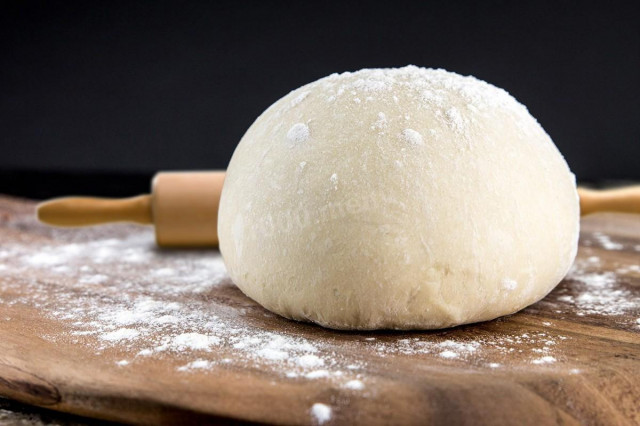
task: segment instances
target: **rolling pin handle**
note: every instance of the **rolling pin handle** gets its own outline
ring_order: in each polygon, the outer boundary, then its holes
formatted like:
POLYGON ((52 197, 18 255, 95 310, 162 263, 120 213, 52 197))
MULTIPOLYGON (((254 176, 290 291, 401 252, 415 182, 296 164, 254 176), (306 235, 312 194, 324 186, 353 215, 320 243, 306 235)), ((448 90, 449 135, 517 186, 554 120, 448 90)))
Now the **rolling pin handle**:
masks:
POLYGON ((151 195, 141 195, 136 197, 121 199, 74 197, 59 198, 41 203, 37 207, 37 219, 49 225, 70 227, 79 226, 87 226, 115 222, 132 222, 140 224, 155 224, 156 243, 162 247, 214 247, 218 245, 217 224, 219 204, 225 176, 225 171, 190 171, 186 172, 159 172, 153 179, 151 195))
POLYGON ((593 213, 602 212, 635 213, 640 215, 640 186, 631 186, 622 188, 603 190, 595 190, 582 188, 578 188, 578 192, 580 199, 581 216, 593 213))
POLYGON ((42 222, 56 226, 86 226, 116 222, 132 222, 140 224, 149 224, 153 223, 150 195, 142 195, 134 197, 121 199, 96 198, 82 197, 68 197, 55 199, 41 203, 37 207, 37 218, 42 222))

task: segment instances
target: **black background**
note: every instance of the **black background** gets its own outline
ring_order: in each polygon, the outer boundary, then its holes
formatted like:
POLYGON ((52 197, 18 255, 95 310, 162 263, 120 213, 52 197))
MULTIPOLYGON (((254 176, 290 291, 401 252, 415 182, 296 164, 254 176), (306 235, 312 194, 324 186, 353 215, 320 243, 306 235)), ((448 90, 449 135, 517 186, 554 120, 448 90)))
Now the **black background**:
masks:
POLYGON ((386 67, 413 64, 471 74, 502 87, 524 103, 552 137, 581 181, 600 181, 606 179, 640 180, 640 16, 634 2, 409 2, 98 2, 40 2, 3 1, 0 22, 0 192, 36 197, 78 193, 120 195, 147 190, 149 176, 156 170, 225 168, 240 137, 256 117, 273 102, 296 87, 329 74, 366 67, 386 67))

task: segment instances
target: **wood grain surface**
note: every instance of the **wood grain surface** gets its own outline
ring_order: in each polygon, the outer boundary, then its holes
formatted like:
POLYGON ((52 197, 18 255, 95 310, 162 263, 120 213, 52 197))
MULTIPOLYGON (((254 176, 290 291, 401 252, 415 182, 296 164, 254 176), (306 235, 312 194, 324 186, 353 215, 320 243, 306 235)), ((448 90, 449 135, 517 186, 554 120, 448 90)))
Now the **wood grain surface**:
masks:
POLYGON ((498 320, 433 332, 392 332, 358 333, 338 332, 275 317, 246 297, 225 277, 217 251, 164 251, 154 248, 151 229, 137 226, 110 226, 80 230, 63 230, 44 227, 33 220, 34 203, 5 197, 0 198, 0 396, 60 411, 115 421, 156 424, 209 424, 238 421, 287 424, 507 424, 530 425, 563 424, 621 425, 640 424, 640 215, 598 215, 583 219, 579 254, 573 272, 545 299, 518 313, 498 320), (209 338, 204 344, 195 338, 209 338))

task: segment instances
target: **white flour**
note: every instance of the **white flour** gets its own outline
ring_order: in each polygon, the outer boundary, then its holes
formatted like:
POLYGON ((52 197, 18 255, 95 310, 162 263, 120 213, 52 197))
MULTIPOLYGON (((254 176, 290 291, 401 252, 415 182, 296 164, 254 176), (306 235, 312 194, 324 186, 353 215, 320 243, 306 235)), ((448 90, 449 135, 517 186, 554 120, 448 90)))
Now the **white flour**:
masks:
MULTIPOLYGON (((466 77, 456 76, 443 70, 427 70, 410 65, 399 69, 391 70, 378 69, 357 71, 353 73, 333 74, 313 84, 321 84, 323 89, 327 93, 325 101, 329 106, 345 98, 350 99, 357 105, 378 100, 382 96, 387 99, 390 93, 402 88, 408 98, 405 102, 416 104, 429 111, 435 111, 435 118, 441 121, 463 138, 467 134, 470 123, 465 122, 464 116, 465 108, 476 114, 489 115, 498 108, 502 111, 509 113, 517 126, 527 131, 520 120, 526 108, 513 99, 507 92, 470 76, 466 77), (447 105, 460 105, 456 107, 445 108, 447 105), (343 77, 353 77, 346 81, 343 77)), ((308 98, 303 91, 292 100, 288 108, 294 108, 308 98)), ((421 144, 421 139, 409 135, 403 134, 402 137, 412 144, 421 144)), ((384 128, 378 117, 371 125, 375 130, 384 128)), ((393 101, 398 104, 400 99, 392 94, 393 101)), ((409 122, 412 118, 406 114, 404 119, 409 122)))
POLYGON ((540 358, 532 360, 531 362, 534 364, 545 364, 552 363, 556 362, 556 359, 554 357, 550 356, 545 356, 540 358))
POLYGON ((332 416, 332 409, 328 406, 324 404, 320 403, 315 403, 311 409, 311 414, 313 418, 317 424, 323 424, 330 420, 332 416))
POLYGON ((310 133, 307 125, 303 123, 297 123, 292 126, 287 133, 287 139, 294 143, 300 143, 306 141, 309 137, 310 133))
MULTIPOLYGON (((580 316, 598 316, 619 317, 626 313, 640 310, 640 293, 624 285, 624 281, 619 274, 635 274, 640 277, 640 267, 636 265, 627 265, 612 271, 603 270, 600 258, 596 256, 591 256, 577 259, 567 277, 573 285, 559 288, 546 298, 542 303, 547 304, 555 302, 556 307, 571 306, 571 311, 580 316)), ((612 242, 609 237, 599 234, 600 241, 605 236, 608 242, 606 250, 620 250, 621 244, 612 242)), ((557 310, 564 312, 566 308, 557 310)))
MULTIPOLYGON (((64 325, 66 333, 40 336, 54 342, 63 341, 88 347, 99 357, 107 350, 119 350, 117 366, 131 369, 148 357, 174 360, 176 371, 186 374, 202 374, 226 368, 257 368, 286 380, 325 380, 353 392, 367 392, 374 379, 367 375, 369 363, 391 357, 410 357, 414 363, 424 362, 444 368, 463 368, 468 365, 495 370, 516 364, 539 368, 554 368, 572 338, 546 329, 554 323, 546 321, 524 333, 486 323, 473 329, 473 337, 460 337, 456 329, 417 333, 364 333, 350 334, 326 331, 310 341, 299 333, 299 326, 318 330, 315 326, 301 326, 273 315, 240 294, 229 280, 221 257, 215 251, 162 251, 154 248, 150 230, 135 231, 124 240, 111 239, 44 247, 35 255, 30 247, 17 244, 4 247, 0 254, 1 277, 11 277, 0 281, 0 306, 29 305, 41 311, 43 315, 64 325), (140 273, 147 263, 154 266, 146 275, 140 273)), ((580 316, 615 319, 625 313, 640 311, 639 292, 633 293, 615 272, 603 272, 597 255, 577 260, 565 283, 538 305, 559 317, 575 312, 580 316)), ((318 424, 332 419, 331 407, 316 403, 310 410, 318 424)), ((634 265, 617 265, 618 269, 640 276, 634 265)), ((640 328, 639 313, 633 315, 631 327, 640 328)))
POLYGON ((402 131, 401 135, 404 141, 408 142, 409 144, 419 146, 417 145, 422 145, 424 144, 423 139, 421 134, 413 129, 407 128, 402 131))
POLYGON ((625 247, 623 244, 612 241, 610 237, 599 232, 595 232, 593 235, 596 240, 600 245, 607 250, 621 250, 625 247))

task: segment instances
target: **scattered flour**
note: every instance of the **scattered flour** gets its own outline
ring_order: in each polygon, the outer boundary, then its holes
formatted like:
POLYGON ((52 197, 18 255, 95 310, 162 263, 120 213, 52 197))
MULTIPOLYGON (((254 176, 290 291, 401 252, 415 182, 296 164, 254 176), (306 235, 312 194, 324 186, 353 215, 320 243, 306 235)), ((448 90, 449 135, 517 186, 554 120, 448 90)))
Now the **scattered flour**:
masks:
POLYGON ((452 107, 446 110, 445 115, 448 124, 451 129, 458 133, 464 132, 465 126, 464 120, 459 111, 454 107, 452 107))
POLYGON ((353 390, 363 390, 365 387, 364 383, 360 380, 356 379, 347 382, 344 386, 345 388, 353 390))
POLYGON ((514 290, 516 289, 518 285, 517 281, 507 278, 506 278, 501 281, 501 285, 503 289, 510 291, 514 290))
POLYGON ((299 94, 291 101, 290 106, 293 107, 297 106, 298 105, 304 101, 308 96, 310 93, 310 91, 304 91, 299 94))
POLYGON ((265 359, 276 361, 280 360, 284 360, 289 358, 289 354, 287 352, 276 349, 270 348, 259 349, 256 353, 259 356, 265 359))
POLYGON ((210 361, 202 359, 198 359, 196 360, 191 362, 185 365, 178 367, 178 371, 187 371, 207 369, 211 368, 212 364, 210 361))
POLYGON ((574 306, 572 310, 579 316, 620 316, 639 309, 640 305, 640 295, 625 286, 618 273, 636 272, 633 264, 615 271, 603 271, 598 257, 591 256, 584 259, 577 258, 566 279, 573 283, 569 286, 563 286, 552 293, 548 298, 543 300, 541 304, 548 304, 554 301, 574 306))
POLYGON ((185 333, 174 337, 167 344, 157 347, 155 351, 170 350, 180 351, 195 350, 210 350, 211 346, 221 344, 221 339, 217 337, 198 333, 185 333))
POLYGON ((329 180, 333 186, 334 189, 338 189, 338 175, 334 173, 334 175, 333 173, 329 179, 329 180))
MULTIPOLYGON (((154 248, 152 232, 145 229, 120 240, 114 239, 46 246, 34 255, 28 246, 15 245, 2 248, 3 274, 14 278, 0 281, 0 298, 5 307, 24 304, 38 309, 44 315, 65 325, 68 333, 40 336, 51 341, 70 341, 88 348, 99 357, 104 351, 117 351, 116 365, 132 368, 148 359, 168 358, 176 361, 176 370, 185 373, 211 374, 224 368, 256 368, 291 381, 317 380, 329 382, 342 389, 357 392, 376 386, 367 376, 370 358, 411 357, 412 361, 482 366, 492 369, 510 368, 512 364, 526 363, 546 367, 557 362, 573 339, 547 328, 533 328, 524 333, 520 332, 479 329, 472 337, 459 335, 455 329, 437 333, 363 334, 354 337, 347 350, 331 336, 308 339, 299 335, 297 324, 282 320, 287 325, 275 332, 263 326, 263 319, 273 321, 278 319, 242 295, 230 281, 218 252, 179 251, 165 252, 154 248), (154 266, 147 274, 140 274, 147 263, 154 266)), ((567 280, 538 306, 550 306, 549 312, 565 312, 568 304, 581 315, 614 316, 629 312, 638 312, 638 294, 623 286, 617 272, 603 271, 598 256, 587 256, 578 259, 567 280)), ((631 274, 636 273, 632 265, 618 265, 617 268, 631 274)), ((632 328, 640 327, 639 313, 633 315, 632 328)), ((540 326, 550 327, 551 323, 545 320, 540 326)), ((513 287, 506 279, 501 285, 513 287)))
POLYGON ((114 331, 104 333, 99 336, 100 339, 107 341, 115 342, 123 340, 130 340, 138 337, 140 333, 137 330, 128 328, 121 328, 114 331))
POLYGON ((442 90, 425 89, 420 92, 420 99, 422 103, 431 107, 435 106, 436 107, 441 107, 444 105, 445 95, 442 90))
POLYGON ((332 416, 332 409, 328 405, 321 403, 314 403, 311 409, 311 415, 314 421, 319 424, 323 424, 330 420, 332 416))
POLYGON ((407 128, 408 129, 404 129, 401 133, 401 136, 404 141, 412 145, 417 146, 424 145, 423 139, 421 134, 413 129, 407 128))
POLYGON ((365 92, 380 92, 387 91, 391 89, 391 85, 393 81, 385 76, 381 73, 377 73, 376 75, 366 78, 359 79, 352 83, 345 85, 344 88, 348 88, 357 89, 361 90, 365 92))
POLYGON ((531 361, 532 364, 546 364, 555 363, 556 361, 556 359, 554 357, 550 356, 546 356, 539 358, 531 361))
POLYGON ((329 377, 330 375, 329 371, 325 370, 316 370, 306 374, 305 377, 309 379, 313 379, 329 377))
POLYGON ((287 133, 287 139, 294 143, 301 143, 305 141, 309 138, 310 134, 309 128, 306 124, 302 123, 296 123, 291 127, 287 133))
POLYGON ((315 355, 309 354, 298 357, 297 362, 301 367, 308 368, 318 367, 324 365, 324 360, 315 355))
POLYGON ((383 112, 379 112, 377 116, 376 120, 372 126, 371 125, 371 129, 375 130, 379 130, 379 134, 384 134, 384 131, 387 127, 387 120, 386 116, 383 112))
POLYGON ((58 265, 63 262, 64 262, 64 258, 60 256, 53 253, 42 252, 31 255, 23 257, 24 262, 30 265, 38 267, 44 267, 58 265))
POLYGON ((637 273, 635 274, 640 274, 640 264, 636 265, 627 265, 627 266, 616 269, 616 273, 623 274, 627 274, 630 272, 637 273))
POLYGON ((172 268, 162 268, 152 271, 153 275, 161 277, 171 276, 176 274, 176 271, 172 268))
POLYGON ((105 275, 99 274, 94 275, 84 276, 80 278, 80 282, 86 284, 100 284, 105 282, 109 280, 109 277, 105 275))
POLYGON ((593 232, 593 236, 596 240, 604 249, 609 250, 620 250, 624 249, 624 245, 620 243, 613 242, 609 236, 604 234, 600 232, 593 232))
MULTIPOLYGON (((436 120, 459 135, 462 139, 466 140, 469 115, 493 116, 497 114, 508 114, 518 129, 526 134, 532 130, 524 123, 530 119, 526 108, 504 90, 470 76, 462 76, 439 69, 425 69, 410 65, 399 69, 369 69, 340 75, 334 74, 312 84, 320 86, 324 92, 327 103, 332 104, 343 99, 360 104, 364 98, 365 102, 385 100, 393 101, 395 105, 401 105, 400 98, 396 95, 401 93, 405 103, 415 104, 424 109, 426 114, 434 114, 436 120)), ((399 110, 398 116, 410 120, 409 115, 399 110)), ((372 126, 373 130, 384 128, 377 123, 372 126)), ((386 117, 391 120, 396 117, 386 117)), ((283 105, 285 109, 290 107, 283 105)))

